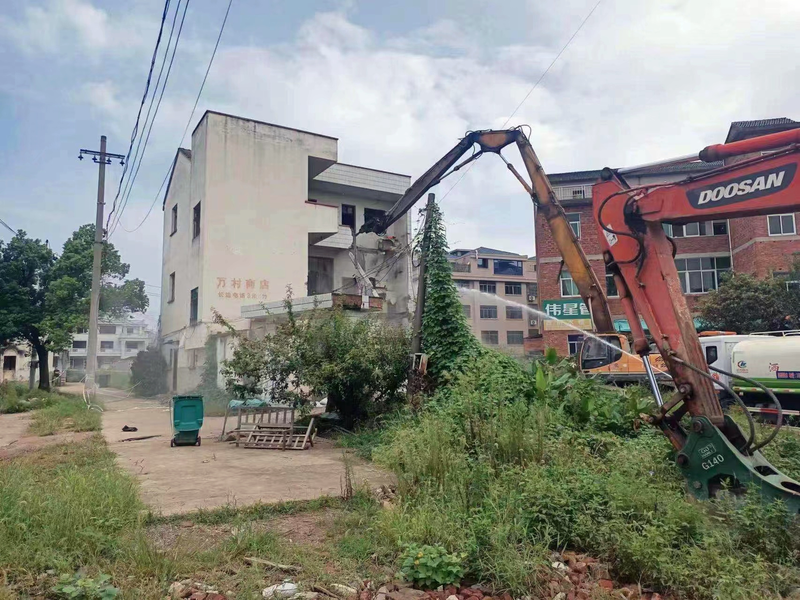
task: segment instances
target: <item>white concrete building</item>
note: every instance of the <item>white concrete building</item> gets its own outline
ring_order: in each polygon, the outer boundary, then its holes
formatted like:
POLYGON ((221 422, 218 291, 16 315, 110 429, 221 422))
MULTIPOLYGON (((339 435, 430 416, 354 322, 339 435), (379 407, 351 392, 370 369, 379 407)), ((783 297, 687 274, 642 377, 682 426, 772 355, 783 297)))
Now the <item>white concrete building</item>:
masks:
POLYGON ((241 331, 250 328, 242 307, 283 300, 290 286, 294 298, 340 291, 359 295, 374 289, 381 300, 381 310, 389 319, 408 320, 410 296, 410 219, 408 215, 393 225, 384 237, 368 233, 353 238, 366 219, 388 209, 410 186, 409 176, 338 163, 338 139, 210 111, 203 116, 192 135, 191 150, 181 148, 177 152, 164 201, 164 225, 160 341, 171 369, 170 389, 181 393, 198 386, 208 336, 224 330, 212 324, 215 310, 241 331))
MULTIPOLYGON (((126 319, 103 321, 98 324, 98 369, 121 369, 119 362, 135 358, 139 351, 144 350, 155 342, 156 334, 148 325, 145 320, 131 317, 126 319)), ((69 358, 69 369, 85 370, 88 341, 88 333, 87 329, 80 329, 73 337, 72 347, 68 350, 69 358)), ((127 363, 123 369, 130 368, 127 363)))
MULTIPOLYGON (((35 386, 38 386, 39 377, 38 364, 38 358, 30 345, 26 342, 10 344, 4 348, 0 348, 0 354, 2 358, 2 369, 0 373, 0 382, 14 381, 22 383, 28 383, 32 375, 35 386), (31 365, 32 361, 34 366, 33 373, 31 373, 31 365)), ((52 377, 53 368, 60 368, 60 357, 49 352, 48 356, 49 364, 49 372, 52 377)))

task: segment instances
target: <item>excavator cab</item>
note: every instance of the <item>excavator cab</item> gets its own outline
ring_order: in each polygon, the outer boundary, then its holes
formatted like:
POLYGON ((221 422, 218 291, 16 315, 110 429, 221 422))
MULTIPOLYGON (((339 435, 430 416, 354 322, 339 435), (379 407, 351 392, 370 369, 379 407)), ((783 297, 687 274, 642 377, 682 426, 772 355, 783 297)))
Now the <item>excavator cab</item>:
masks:
MULTIPOLYGON (((609 366, 621 360, 623 356, 622 347, 622 341, 618 335, 601 335, 597 337, 598 338, 586 336, 580 350, 579 357, 580 368, 584 371, 589 371, 609 366)), ((627 339, 625 343, 627 347, 627 339)))

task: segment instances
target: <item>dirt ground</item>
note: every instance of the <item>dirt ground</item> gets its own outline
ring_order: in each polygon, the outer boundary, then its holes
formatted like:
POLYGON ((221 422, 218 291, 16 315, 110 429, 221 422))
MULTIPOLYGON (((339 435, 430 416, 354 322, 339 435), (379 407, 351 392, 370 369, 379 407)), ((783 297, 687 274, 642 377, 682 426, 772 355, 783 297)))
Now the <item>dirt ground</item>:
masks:
POLYGON ((30 413, 20 413, 16 414, 6 414, 0 415, 0 460, 10 458, 26 452, 33 451, 50 445, 82 440, 92 436, 94 432, 83 432, 79 433, 71 432, 62 433, 50 436, 41 437, 28 432, 31 420, 30 413))
MULTIPOLYGON (((337 495, 341 493, 344 468, 341 449, 335 448, 330 441, 317 438, 313 448, 305 451, 288 451, 245 449, 217 439, 222 429, 223 417, 206 417, 201 432, 202 446, 170 448, 171 428, 169 408, 152 399, 125 398, 123 394, 115 390, 101 390, 101 398, 106 407, 103 416, 103 434, 109 446, 118 456, 118 463, 138 477, 142 500, 156 512, 166 515, 181 513, 197 509, 210 509, 228 505, 246 505, 258 502, 269 503, 293 500, 307 500, 326 495, 337 495), (125 442, 120 441, 126 438, 150 435, 160 436, 151 439, 125 442), (139 428, 135 433, 122 432, 123 425, 139 428)), ((366 482, 373 487, 391 482, 390 476, 372 465, 351 456, 355 485, 366 482)), ((80 393, 79 387, 67 386, 62 391, 80 393)))

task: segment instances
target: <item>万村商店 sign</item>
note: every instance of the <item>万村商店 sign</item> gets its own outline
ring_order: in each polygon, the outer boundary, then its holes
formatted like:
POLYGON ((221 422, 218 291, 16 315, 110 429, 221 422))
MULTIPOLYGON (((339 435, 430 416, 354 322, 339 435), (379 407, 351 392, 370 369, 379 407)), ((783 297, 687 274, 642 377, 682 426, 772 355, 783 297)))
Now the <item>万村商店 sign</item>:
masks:
POLYGON ((591 315, 585 303, 580 299, 573 300, 547 300, 543 301, 542 311, 549 317, 542 321, 543 330, 550 331, 571 329, 570 325, 584 329, 591 329, 591 315))

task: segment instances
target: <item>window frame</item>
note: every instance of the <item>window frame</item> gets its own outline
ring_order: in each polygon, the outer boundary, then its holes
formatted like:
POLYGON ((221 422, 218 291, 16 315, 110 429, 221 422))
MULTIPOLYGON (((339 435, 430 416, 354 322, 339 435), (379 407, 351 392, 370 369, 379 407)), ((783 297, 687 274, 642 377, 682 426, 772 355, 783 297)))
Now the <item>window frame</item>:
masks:
POLYGON ((107 335, 117 335, 117 326, 112 324, 98 324, 98 334, 107 335), (102 328, 113 328, 113 331, 103 331, 102 328))
POLYGON ((504 295, 509 296, 522 296, 522 282, 504 282, 504 295), (513 290, 518 288, 520 292, 514 292, 513 290), (509 293, 509 287, 511 287, 512 291, 509 293))
POLYGON ((481 330, 481 343, 489 345, 499 345, 499 332, 496 330, 481 330), (492 337, 492 333, 493 335, 494 341, 485 339, 487 337, 492 337))
POLYGON ((356 206, 349 204, 342 204, 340 211, 340 225, 349 227, 354 230, 356 227, 356 206), (348 216, 352 216, 352 224, 345 223, 345 208, 351 209, 352 213, 348 210, 348 216))
POLYGON ((522 320, 524 319, 522 307, 510 306, 505 306, 505 320, 522 320), (517 314, 517 310, 519 315, 520 316, 510 316, 508 311, 514 311, 514 314, 517 314))
POLYGON ((720 282, 721 275, 732 271, 730 256, 694 256, 692 257, 677 257, 674 259, 682 291, 686 295, 700 295, 718 289, 720 282), (700 285, 701 291, 692 291, 692 273, 700 273, 700 285), (713 285, 706 289, 704 274, 713 273, 713 285), (700 267, 696 269, 689 267, 689 261, 700 260, 700 267), (721 267, 717 264, 719 259, 727 259, 728 263, 728 267, 721 267), (704 260, 713 260, 711 269, 702 266, 704 260), (683 268, 679 265, 679 261, 685 264, 683 268))
POLYGON ((88 346, 88 342, 85 340, 77 340, 73 339, 71 349, 74 350, 86 350, 88 346), (78 346, 75 345, 77 342, 78 346))
POLYGON ((168 286, 168 290, 169 294, 167 302, 172 304, 175 300, 175 288, 176 272, 169 273, 168 286))
POLYGON ((192 212, 192 239, 193 241, 199 237, 201 233, 201 217, 202 213, 201 204, 201 200, 194 205, 192 212))
POLYGON ((492 281, 479 281, 479 292, 484 293, 496 295, 497 293, 496 286, 496 282, 492 281))
POLYGON ((568 350, 568 354, 571 356, 577 355, 580 352, 581 346, 584 340, 584 336, 581 334, 569 334, 567 337, 568 350))
POLYGON ((609 298, 619 298, 619 292, 617 288, 615 280, 613 278, 613 274, 606 271, 605 276, 606 296, 609 298), (615 293, 611 294, 611 285, 615 293))
POLYGON ((796 227, 795 213, 779 213, 775 214, 767 215, 767 221, 768 235, 771 237, 778 237, 792 235, 796 235, 797 230, 796 227), (779 219, 779 224, 781 229, 781 233, 773 233, 770 224, 770 219, 776 217, 779 219), (792 231, 787 233, 783 231, 783 222, 784 217, 791 217, 792 231))
POLYGON ((177 231, 178 223, 178 204, 176 203, 171 210, 171 227, 170 236, 174 235, 177 231))
POLYGON ((580 297, 579 291, 571 275, 568 270, 562 268, 562 269, 559 275, 559 283, 560 293, 562 298, 571 298, 580 297), (575 294, 564 294, 564 285, 567 280, 570 282, 571 286, 575 286, 574 287, 575 294))
POLYGON ((190 326, 197 325, 198 321, 199 313, 199 288, 195 287, 190 292, 190 299, 189 322, 190 326))
POLYGON ((483 320, 498 320, 498 314, 497 305, 479 305, 479 318, 483 320), (492 311, 494 316, 484 316, 485 312, 491 315, 492 311))
POLYGON ((99 343, 99 349, 102 350, 114 350, 114 341, 112 340, 101 340, 99 343))
POLYGON ((508 259, 493 259, 493 274, 503 276, 523 276, 524 272, 524 268, 523 261, 515 259, 514 260, 508 259), (505 268, 501 267, 505 263, 505 268), (502 265, 499 270, 498 265, 502 265))
POLYGON ((457 289, 473 289, 472 286, 472 280, 454 279, 455 284, 457 289))
POLYGON ((485 269, 489 269, 489 259, 487 258, 478 257, 477 260, 477 268, 485 269))
POLYGON ((462 310, 464 315, 467 319, 471 319, 472 318, 471 311, 471 305, 463 305, 462 303, 462 310))
POLYGON ((581 238, 581 212, 575 213, 566 213, 567 220, 576 237, 579 241, 581 238), (572 220, 572 217, 577 217, 577 220, 572 220))
POLYGON ((512 331, 507 331, 506 342, 507 345, 512 346, 524 345, 524 331, 510 330, 512 331), (511 334, 519 334, 519 342, 511 340, 511 334))
POLYGON ((364 207, 363 213, 364 217, 364 223, 366 224, 371 221, 375 220, 375 217, 368 217, 368 211, 372 213, 376 213, 376 217, 380 218, 385 217, 386 211, 382 209, 378 209, 370 207, 364 207))

